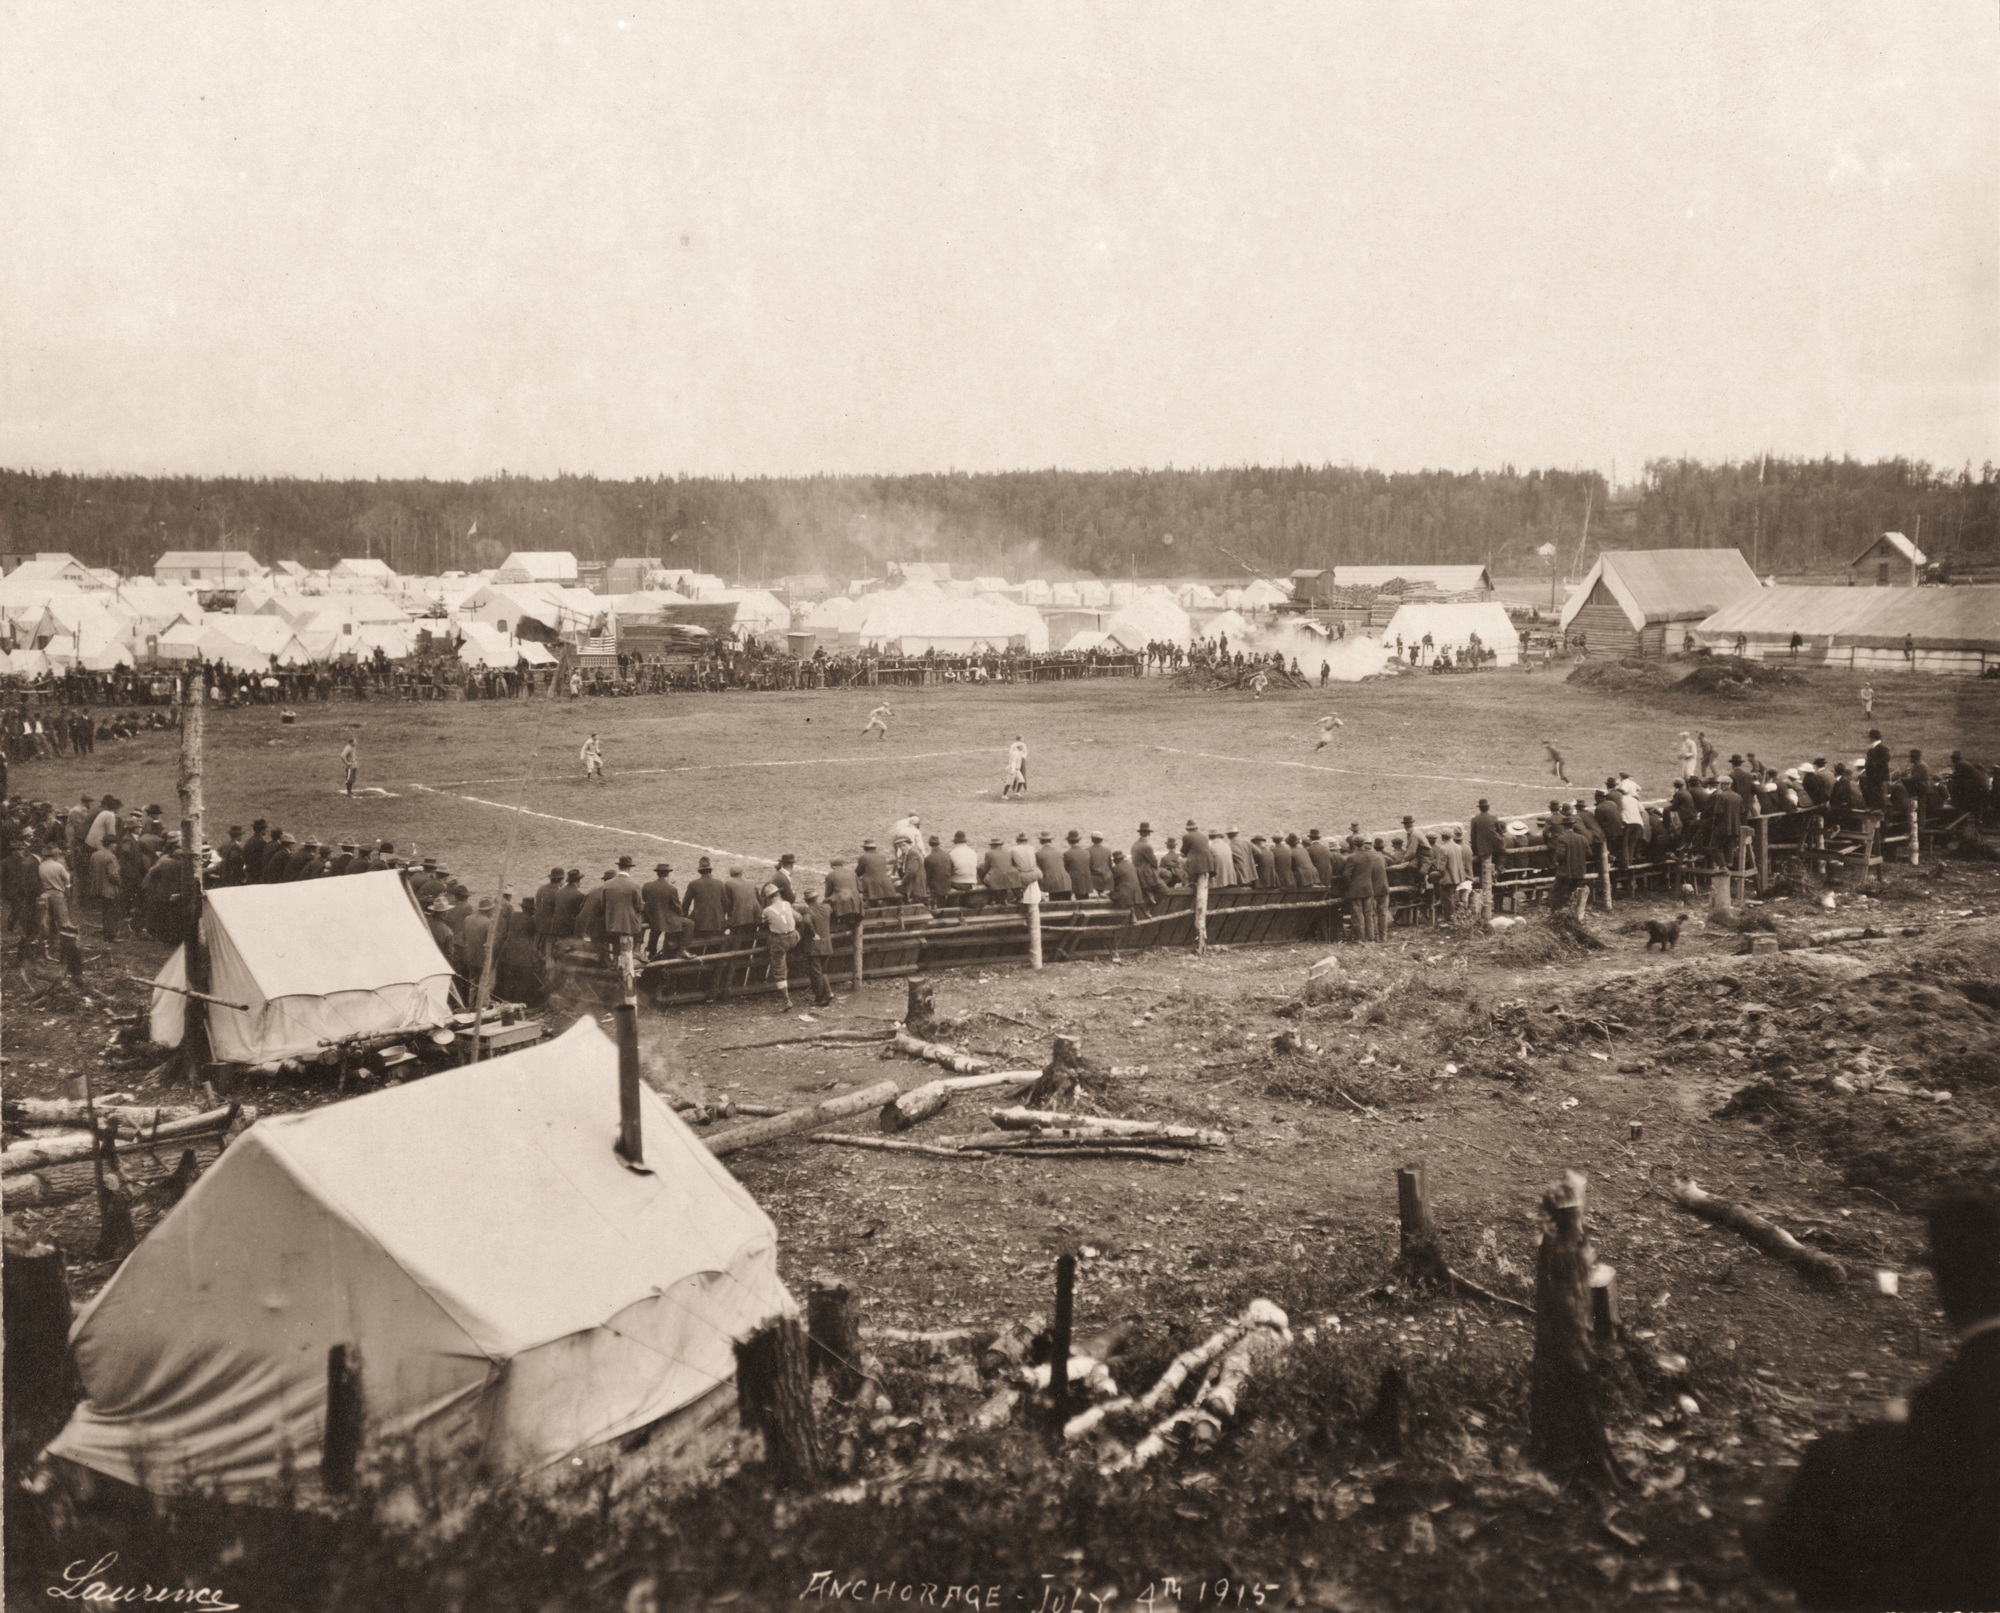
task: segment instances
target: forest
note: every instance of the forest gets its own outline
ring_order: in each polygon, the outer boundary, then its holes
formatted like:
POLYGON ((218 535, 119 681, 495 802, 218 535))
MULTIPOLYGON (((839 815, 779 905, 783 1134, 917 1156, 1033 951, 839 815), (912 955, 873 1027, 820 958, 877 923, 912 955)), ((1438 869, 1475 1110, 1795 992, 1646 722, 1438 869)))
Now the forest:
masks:
POLYGON ((877 574, 889 560, 950 561, 964 573, 1057 577, 1226 577, 1346 563, 1483 562, 1504 575, 1542 572, 1546 544, 1566 571, 1599 547, 1737 546, 1764 573, 1804 577, 1838 568, 1881 530, 1902 530, 1948 570, 1986 570, 2000 562, 2000 477, 1993 464, 1947 472, 1916 461, 1766 459, 1735 462, 1650 461, 1638 485, 1613 491, 1596 471, 1536 470, 1387 472, 1343 466, 719 479, 496 476, 468 481, 122 476, 0 470, 0 553, 70 552, 90 564, 143 575, 165 549, 247 549, 266 564, 292 559, 314 568, 368 554, 408 574, 497 566, 510 550, 568 550, 587 561, 639 555, 752 583, 815 570, 840 578, 877 574))

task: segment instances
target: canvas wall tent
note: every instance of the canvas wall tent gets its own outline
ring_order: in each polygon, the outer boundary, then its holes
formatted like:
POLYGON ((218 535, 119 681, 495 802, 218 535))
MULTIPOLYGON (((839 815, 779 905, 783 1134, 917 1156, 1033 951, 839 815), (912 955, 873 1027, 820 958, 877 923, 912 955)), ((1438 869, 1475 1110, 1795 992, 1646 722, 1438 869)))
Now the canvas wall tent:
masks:
POLYGON ((1193 582, 1181 586, 1175 593, 1175 598, 1186 610, 1219 610, 1224 608, 1222 597, 1204 583, 1193 582))
POLYGON ((1469 647, 1475 632, 1483 650, 1496 656, 1493 665, 1508 666, 1519 664, 1519 637, 1503 604, 1495 600, 1480 603, 1416 603, 1400 605, 1383 630, 1382 642, 1392 650, 1399 636, 1405 646, 1420 645, 1427 633, 1431 638, 1433 653, 1448 648, 1456 655, 1469 647))
POLYGON ((576 557, 570 552, 517 551, 510 554, 494 574, 496 581, 572 583, 577 581, 579 573, 576 557))
MULTIPOLYGON (((209 957, 212 995, 248 1009, 206 1004, 208 1035, 218 1059, 231 1063, 264 1064, 321 1052, 325 1043, 353 1036, 436 1027, 449 1020, 452 968, 438 950, 399 873, 384 871, 277 886, 222 887, 204 898, 201 932, 209 957)), ((163 1045, 178 1046, 183 1032, 186 998, 169 991, 154 991, 150 1036, 163 1045)), ((187 985, 185 948, 175 950, 157 978, 163 985, 187 985)))
POLYGON ((1558 625, 1567 633, 1583 632, 1593 653, 1653 658, 1680 649, 1683 634, 1719 609, 1755 593, 1761 584, 1738 550, 1730 548, 1605 551, 1563 606, 1558 625))
POLYGON ((1748 657, 1883 671, 1898 669, 1975 676, 2000 663, 2000 586, 1917 587, 1779 586, 1761 589, 1716 612, 1694 629, 1697 643, 1720 654, 1733 654, 1740 634, 1748 657), (1804 640, 1795 658, 1789 644, 1794 632, 1804 640), (1905 637, 1910 638, 1915 662, 1906 654, 1905 637))
POLYGON ((851 631, 860 644, 903 655, 920 655, 934 649, 941 654, 964 654, 1020 648, 1036 654, 1048 649, 1047 625, 1039 612, 998 598, 955 599, 935 585, 919 583, 863 596, 851 631))
POLYGON ((1108 646, 1115 650, 1120 647, 1109 640, 1103 632, 1095 630, 1085 630, 1076 633, 1061 646, 1064 651, 1074 653, 1082 653, 1108 646))
POLYGON ((1104 634, 1129 650, 1141 650, 1149 643, 1169 643, 1185 648, 1193 642, 1192 624, 1187 612, 1162 587, 1145 591, 1131 603, 1110 616, 1103 624, 1104 634))
POLYGON ((1290 601, 1291 595, 1286 589, 1272 580, 1260 578, 1243 587, 1240 608, 1247 610, 1269 610, 1290 601))
POLYGON ((777 1276, 775 1229, 754 1200, 648 1086, 639 1087, 646 1174, 626 1169, 614 1153, 618 1119, 617 1048, 585 1017, 555 1041, 325 1108, 262 1119, 235 1141, 127 1260, 73 1327, 73 1347, 88 1397, 49 1448, 52 1455, 157 1491, 196 1486, 251 1500, 282 1473, 316 1473, 324 1429, 328 1348, 358 1350, 367 1455, 401 1441, 494 1478, 525 1476, 630 1434, 732 1405, 735 1343, 796 1307, 777 1276))
POLYGON ((1194 617, 1194 632, 1201 639, 1218 639, 1224 635, 1240 647, 1250 632, 1250 624, 1241 613, 1232 608, 1209 614, 1199 614, 1194 617))

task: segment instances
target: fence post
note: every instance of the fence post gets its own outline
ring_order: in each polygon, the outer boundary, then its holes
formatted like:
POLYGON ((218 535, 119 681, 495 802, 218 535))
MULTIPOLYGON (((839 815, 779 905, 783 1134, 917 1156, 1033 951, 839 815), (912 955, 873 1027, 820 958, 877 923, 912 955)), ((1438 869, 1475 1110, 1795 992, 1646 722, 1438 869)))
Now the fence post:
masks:
POLYGON ((1044 966, 1041 909, 1042 894, 1039 881, 1032 882, 1023 893, 1022 904, 1026 908, 1029 964, 1032 970, 1041 970, 1044 966))
POLYGON ((1612 861, 1608 838, 1599 844, 1602 891, 1605 910, 1608 915, 1612 908, 1612 861))
POLYGON ((857 913, 852 948, 852 964, 853 988, 858 991, 865 981, 865 944, 864 939, 865 913, 857 913))
POLYGON ((1920 861, 1920 832, 1919 811, 1917 803, 1913 796, 1907 811, 1909 843, 1909 864, 1913 867, 1918 866, 1920 861))
POLYGON ((1197 875, 1194 890, 1194 908, 1195 948, 1198 955, 1205 953, 1207 944, 1207 922, 1210 875, 1205 871, 1197 875))

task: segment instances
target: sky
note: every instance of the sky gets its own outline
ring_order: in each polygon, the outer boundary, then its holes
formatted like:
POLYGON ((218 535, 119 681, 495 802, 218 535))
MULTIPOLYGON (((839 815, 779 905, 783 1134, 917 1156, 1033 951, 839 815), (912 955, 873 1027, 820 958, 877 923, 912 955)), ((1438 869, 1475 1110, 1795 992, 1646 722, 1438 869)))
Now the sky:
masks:
POLYGON ((351 476, 789 474, 1339 462, 1393 469, 1593 466, 1627 480, 1652 456, 1897 455, 1977 468, 2000 444, 2000 19, 1992 0, 1682 4, 918 4, 748 0, 635 8, 470 2, 134 6, 91 0, 10 0, 0 39, 0 465, 46 469, 351 476))

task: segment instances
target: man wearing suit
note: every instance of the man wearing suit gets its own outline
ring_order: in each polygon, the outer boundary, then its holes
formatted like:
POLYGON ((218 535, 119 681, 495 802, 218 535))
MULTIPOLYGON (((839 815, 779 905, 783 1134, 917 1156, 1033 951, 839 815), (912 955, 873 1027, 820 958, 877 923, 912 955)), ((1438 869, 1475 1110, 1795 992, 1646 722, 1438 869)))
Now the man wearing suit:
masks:
POLYGON ((761 924, 762 908, 756 888, 746 878, 744 865, 730 865, 728 876, 723 882, 727 903, 726 922, 731 929, 756 930, 761 924))
POLYGON ((1183 866, 1183 874, 1191 888, 1200 876, 1212 873, 1207 840, 1198 827, 1196 820, 1190 818, 1185 824, 1180 850, 1183 866))
POLYGON ((1090 846, 1087 854, 1092 894, 1099 897, 1109 896, 1112 886, 1112 855, 1102 832, 1092 832, 1090 846))
MULTIPOLYGON (((557 911, 564 884, 564 869, 555 866, 549 872, 548 882, 534 893, 532 913, 538 948, 545 969, 550 960, 556 936, 555 926, 557 911)), ((429 904, 427 900, 424 904, 428 910, 429 904)))
POLYGON ((929 904, 928 874, 923 849, 917 838, 910 838, 898 842, 899 874, 899 893, 904 901, 929 904))
POLYGON ((635 860, 629 855, 622 855, 617 859, 616 874, 602 886, 604 907, 603 922, 608 948, 614 959, 636 952, 639 938, 645 927, 645 915, 640 886, 632 874, 635 860))
POLYGON ((1273 848, 1262 834, 1251 837, 1250 845, 1254 872, 1254 883, 1261 888, 1277 888, 1280 883, 1273 848))
POLYGON ((1061 850, 1056 846, 1051 831, 1041 831, 1036 853, 1040 881, 1045 898, 1067 901, 1074 899, 1074 887, 1061 850))
POLYGON ((1016 889, 1025 891, 1028 886, 1037 882, 1040 876, 1040 866, 1035 847, 1030 842, 1026 831, 1019 831, 1009 851, 1016 889))
POLYGON ((1869 744, 1864 756, 1862 782, 1863 797, 1868 808, 1875 810, 1883 809, 1891 770, 1889 750, 1878 729, 1870 729, 1869 744))
POLYGON ((788 903, 793 903, 795 899, 794 890, 795 854, 787 852, 780 855, 770 881, 777 886, 780 893, 788 903))
POLYGON ((828 980, 828 960, 832 954, 832 912, 817 889, 808 889, 802 903, 796 904, 799 932, 798 949, 807 969, 815 1006, 830 1006, 834 1000, 828 980))
POLYGON ((863 848, 855 861, 855 875, 864 901, 893 901, 898 895, 897 881, 891 871, 888 859, 879 849, 876 842, 872 839, 863 841, 863 848))
POLYGON ((1487 800, 1481 799, 1478 803, 1478 810, 1470 825, 1470 839, 1474 868, 1474 878, 1478 879, 1490 863, 1497 876, 1500 861, 1505 846, 1504 833, 1500 820, 1492 814, 1487 800))
POLYGON ((728 893, 723 882, 714 876, 711 858, 704 856, 699 860, 696 879, 690 882, 685 894, 685 911, 692 921, 692 931, 697 938, 722 934, 726 930, 728 921, 728 893))
POLYGON ((1255 882, 1257 874, 1255 862, 1248 842, 1240 839, 1240 830, 1235 826, 1231 826, 1226 833, 1234 864, 1234 884, 1249 885, 1255 882))
POLYGON ((1234 886, 1239 883, 1232 846, 1222 830, 1218 828, 1208 830, 1209 859, 1211 870, 1211 886, 1217 889, 1234 886))
POLYGON ((1743 803, 1730 785, 1724 784, 1718 788, 1708 803, 1708 847, 1711 861, 1720 867, 1733 867, 1743 815, 1743 803))
POLYGON ((1366 943, 1373 939, 1371 904, 1373 884, 1370 860, 1357 836, 1351 842, 1345 863, 1342 894, 1346 903, 1353 939, 1366 943))
POLYGON ((1145 905, 1133 865, 1121 849, 1110 852, 1111 887, 1108 893, 1113 906, 1143 911, 1145 905))
POLYGON ((552 938, 557 941, 573 937, 577 932, 577 919, 585 898, 581 883, 582 875, 580 869, 572 867, 567 871, 561 891, 557 899, 551 931, 552 938))
POLYGON ((1138 836, 1130 850, 1130 861, 1139 886, 1142 901, 1149 906, 1156 903, 1164 894, 1165 889, 1160 872, 1158 855, 1150 838, 1151 828, 1149 821, 1139 824, 1138 836))
POLYGON ((927 889, 934 903, 946 898, 953 889, 953 868, 951 854, 942 844, 939 834, 931 834, 928 838, 929 849, 924 859, 927 889))
POLYGON ((1313 828, 1303 848, 1314 871, 1314 884, 1324 887, 1333 887, 1333 849, 1330 843, 1323 838, 1320 829, 1313 828))
POLYGON ((1367 850, 1370 879, 1370 915, 1374 930, 1373 938, 1378 942, 1387 942, 1389 884, 1387 858, 1384 853, 1381 840, 1377 838, 1367 850))
MULTIPOLYGON (((680 894, 669 877, 672 871, 670 863, 663 861, 655 865, 655 878, 640 889, 641 900, 649 935, 648 956, 656 959, 665 955, 670 948, 678 946, 681 932, 685 924, 680 894)), ((542 910, 543 893, 538 891, 535 906, 538 920, 542 910)))
POLYGON ((244 845, 242 860, 241 883, 248 885, 261 882, 263 863, 268 847, 266 820, 260 818, 253 820, 251 835, 244 845))
POLYGON ((1091 866, 1089 852, 1082 844, 1081 831, 1073 829, 1067 832, 1067 845, 1063 853, 1063 863, 1075 898, 1081 898, 1092 894, 1091 866))

